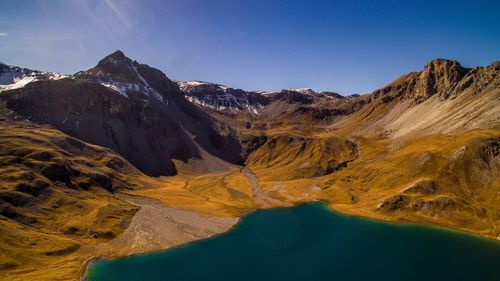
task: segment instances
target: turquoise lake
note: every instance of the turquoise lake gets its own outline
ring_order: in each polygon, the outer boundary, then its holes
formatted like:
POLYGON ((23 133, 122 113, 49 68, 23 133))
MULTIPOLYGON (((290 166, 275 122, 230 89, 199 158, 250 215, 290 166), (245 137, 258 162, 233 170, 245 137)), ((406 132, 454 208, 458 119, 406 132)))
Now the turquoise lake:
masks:
POLYGON ((329 210, 326 205, 319 203, 310 203, 293 207, 259 210, 246 216, 230 231, 218 236, 161 252, 126 257, 109 260, 105 259, 94 261, 88 269, 85 281, 135 280, 139 281, 158 280, 180 281, 185 280, 233 281, 244 280, 333 280, 416 280, 420 281, 439 280, 465 280, 500 281, 500 242, 481 238, 468 234, 420 225, 387 223, 343 215, 329 210))

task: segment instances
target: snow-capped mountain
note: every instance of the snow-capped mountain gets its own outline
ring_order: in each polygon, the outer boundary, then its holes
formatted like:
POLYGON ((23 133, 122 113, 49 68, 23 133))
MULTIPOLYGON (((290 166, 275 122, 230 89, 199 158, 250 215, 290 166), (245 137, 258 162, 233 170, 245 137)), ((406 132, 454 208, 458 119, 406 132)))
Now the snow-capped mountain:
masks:
POLYGON ((55 80, 62 79, 68 76, 60 73, 52 72, 41 71, 28 69, 15 66, 11 66, 0 62, 0 92, 6 90, 14 89, 23 87, 30 82, 48 80, 55 80))
POLYGON ((104 86, 113 90, 128 99, 130 95, 140 96, 147 101, 156 100, 164 104, 168 104, 167 92, 176 91, 175 84, 170 81, 162 72, 148 67, 126 57, 121 51, 116 51, 101 60, 94 68, 76 73, 71 77, 76 79, 99 83, 104 86))
POLYGON ((343 100, 347 98, 334 92, 317 92, 309 88, 284 89, 278 92, 262 91, 247 91, 240 89, 236 89, 219 84, 201 81, 176 81, 179 87, 184 94, 185 98, 194 104, 206 110, 225 114, 248 113, 252 115, 258 115, 293 110, 303 105, 311 105, 330 103, 335 103, 343 100))
POLYGON ((294 88, 290 89, 285 89, 282 91, 289 91, 299 93, 304 95, 308 95, 313 96, 317 98, 338 99, 344 99, 345 97, 337 93, 328 91, 322 91, 318 92, 313 90, 310 88, 294 88))
POLYGON ((303 94, 313 94, 317 93, 310 88, 293 88, 291 89, 284 89, 287 90, 297 92, 303 94))
POLYGON ((252 114, 259 114, 259 110, 269 103, 269 99, 267 96, 257 92, 251 92, 232 88, 219 84, 200 81, 188 81, 184 82, 180 81, 176 81, 179 87, 189 101, 201 107, 208 108, 216 111, 227 112, 239 112, 246 111, 252 114))

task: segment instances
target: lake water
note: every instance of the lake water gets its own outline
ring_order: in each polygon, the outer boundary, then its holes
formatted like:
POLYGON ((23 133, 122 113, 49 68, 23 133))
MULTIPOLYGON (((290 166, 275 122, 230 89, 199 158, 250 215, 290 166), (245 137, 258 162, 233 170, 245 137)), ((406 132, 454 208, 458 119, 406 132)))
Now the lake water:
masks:
POLYGON ((387 223, 343 215, 329 210, 325 204, 311 203, 288 208, 280 208, 256 211, 242 218, 241 222, 230 231, 222 235, 161 252, 93 262, 86 274, 86 281, 131 280, 170 280, 174 281, 189 280, 229 281, 248 280, 333 280, 416 280, 420 281, 439 280, 493 280, 500 281, 500 242, 480 238, 472 235, 421 225, 387 223))

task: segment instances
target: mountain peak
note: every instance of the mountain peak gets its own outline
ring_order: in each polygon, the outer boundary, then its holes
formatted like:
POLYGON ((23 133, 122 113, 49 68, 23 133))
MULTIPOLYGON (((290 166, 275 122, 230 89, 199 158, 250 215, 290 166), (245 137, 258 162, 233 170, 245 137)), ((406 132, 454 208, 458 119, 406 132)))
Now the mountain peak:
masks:
POLYGON ((97 66, 116 65, 128 64, 128 61, 132 61, 120 50, 118 50, 108 55, 99 61, 97 66))
POLYGON ((106 58, 110 58, 121 59, 126 58, 126 55, 122 52, 124 51, 118 50, 116 50, 116 51, 112 53, 105 57, 106 58))
POLYGON ((444 93, 453 85, 459 82, 469 69, 464 68, 458 61, 443 59, 434 59, 425 66, 423 71, 420 73, 417 91, 417 96, 429 97, 437 93, 444 93))
POLYGON ((438 70, 451 71, 458 71, 460 72, 465 69, 462 66, 459 62, 455 60, 451 60, 439 58, 432 60, 424 66, 424 73, 426 70, 433 71, 438 70))
POLYGON ((76 73, 73 77, 77 79, 81 79, 85 81, 95 82, 112 89, 124 96, 129 98, 129 93, 134 93, 135 97, 140 92, 139 98, 142 102, 150 97, 164 103, 168 102, 164 99, 168 93, 175 98, 179 90, 176 84, 171 81, 164 73, 159 70, 140 63, 127 57, 121 50, 117 50, 108 55, 98 62, 96 66, 87 70, 76 73))

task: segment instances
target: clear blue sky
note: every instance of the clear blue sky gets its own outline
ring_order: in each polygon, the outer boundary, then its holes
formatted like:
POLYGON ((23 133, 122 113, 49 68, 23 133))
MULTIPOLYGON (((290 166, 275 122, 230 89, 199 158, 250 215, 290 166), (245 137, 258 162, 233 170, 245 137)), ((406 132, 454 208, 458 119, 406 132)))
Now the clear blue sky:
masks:
POLYGON ((18 1, 0 0, 0 62, 33 68, 71 73, 92 67, 99 59, 117 49, 121 49, 130 57, 160 69, 173 79, 210 81, 251 90, 256 89, 275 90, 294 87, 308 87, 318 90, 331 90, 346 94, 370 92, 385 85, 403 73, 419 70, 430 60, 439 57, 459 60, 465 66, 487 65, 493 61, 500 60, 500 1, 429 1, 421 0, 403 1, 349 0, 341 1, 257 0, 250 1, 236 0, 166 0, 160 1, 134 0, 72 0, 32 0, 18 1))

